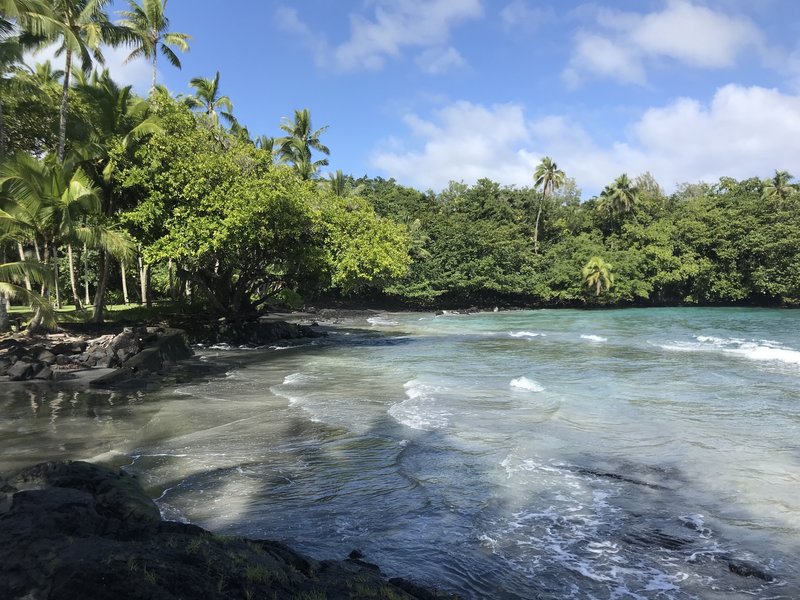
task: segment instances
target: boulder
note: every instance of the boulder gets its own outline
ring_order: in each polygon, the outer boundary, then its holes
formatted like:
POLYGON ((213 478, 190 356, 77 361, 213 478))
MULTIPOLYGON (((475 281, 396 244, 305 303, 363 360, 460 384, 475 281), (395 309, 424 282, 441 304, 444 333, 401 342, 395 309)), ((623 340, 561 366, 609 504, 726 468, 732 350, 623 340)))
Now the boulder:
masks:
POLYGON ((29 379, 38 371, 38 364, 33 362, 29 362, 25 360, 19 360, 7 369, 7 374, 11 381, 21 381, 29 379))
POLYGON ((281 542, 217 536, 194 525, 161 521, 157 509, 133 477, 84 462, 46 463, 28 468, 7 482, 0 481, 0 491, 7 495, 16 486, 10 508, 0 514, 0 598, 18 599, 83 600, 210 598, 218 600, 240 600, 244 598, 273 598, 281 600, 304 598, 389 598, 401 600, 454 597, 434 594, 405 580, 386 581, 375 566, 354 561, 319 561, 300 555, 281 542))
POLYGON ((33 379, 48 380, 52 379, 53 371, 49 365, 42 363, 43 367, 33 375, 33 379))
POLYGON ((37 355, 37 360, 38 360, 48 365, 53 365, 56 361, 56 355, 52 352, 50 350, 44 349, 37 355))

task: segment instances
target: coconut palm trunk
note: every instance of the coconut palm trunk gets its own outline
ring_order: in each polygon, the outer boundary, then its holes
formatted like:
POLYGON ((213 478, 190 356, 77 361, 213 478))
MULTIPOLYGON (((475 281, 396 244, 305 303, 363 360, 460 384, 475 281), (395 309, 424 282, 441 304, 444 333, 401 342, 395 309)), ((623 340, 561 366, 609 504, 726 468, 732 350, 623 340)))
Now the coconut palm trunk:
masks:
POLYGON ((123 300, 125 305, 129 304, 129 299, 127 282, 126 269, 126 263, 123 259, 120 263, 121 277, 121 281, 123 293, 123 300))
MULTIPOLYGON (((21 242, 18 242, 18 250, 21 261, 25 261, 25 254, 24 249, 21 242)), ((25 285, 28 292, 32 291, 32 287, 30 278, 26 273, 24 277, 25 285)))
POLYGON ((56 308, 61 308, 60 288, 59 279, 59 263, 58 246, 54 242, 53 247, 53 260, 55 277, 54 282, 55 304, 56 308))
POLYGON ((111 259, 107 251, 103 250, 100 254, 101 260, 101 274, 99 278, 97 288, 95 294, 93 315, 90 322, 98 324, 103 322, 104 318, 104 302, 110 271, 110 263, 111 259))
POLYGON ((67 255, 71 290, 73 303, 77 311, 82 311, 83 307, 80 300, 75 267, 74 260, 73 249, 71 244, 67 244, 67 255))
POLYGON ((88 251, 87 246, 85 243, 83 246, 84 274, 84 283, 85 299, 84 303, 87 308, 91 304, 90 295, 89 280, 88 257, 88 251))
POLYGON ((4 293, 0 293, 0 333, 9 331, 10 327, 10 322, 8 310, 8 301, 4 293))
POLYGON ((57 155, 59 164, 64 162, 66 147, 66 132, 68 105, 68 96, 70 81, 70 77, 72 65, 72 52, 68 46, 66 50, 65 67, 60 109, 59 128, 59 135, 57 155))

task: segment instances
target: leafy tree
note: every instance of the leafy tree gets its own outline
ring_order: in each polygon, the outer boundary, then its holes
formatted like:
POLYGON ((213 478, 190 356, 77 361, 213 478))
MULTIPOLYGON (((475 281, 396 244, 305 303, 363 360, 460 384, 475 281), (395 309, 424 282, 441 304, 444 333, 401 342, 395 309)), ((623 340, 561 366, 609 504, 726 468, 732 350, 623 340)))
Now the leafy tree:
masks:
POLYGON ((170 46, 174 46, 186 53, 189 49, 188 41, 191 37, 186 33, 169 32, 169 20, 165 15, 167 0, 143 0, 141 5, 135 0, 128 0, 130 9, 121 13, 124 19, 121 24, 130 30, 134 39, 134 49, 125 61, 127 62, 140 57, 150 60, 152 65, 152 90, 155 90, 157 83, 157 61, 159 50, 171 65, 181 69, 181 61, 170 46))
POLYGON ((593 256, 582 269, 582 274, 584 285, 594 291, 595 296, 600 296, 600 294, 611 289, 614 283, 613 266, 597 256, 593 256))
POLYGON ((287 135, 276 140, 279 145, 278 156, 282 162, 292 165, 303 179, 309 179, 313 177, 321 166, 329 165, 328 159, 313 160, 312 151, 315 150, 325 155, 330 155, 330 149, 320 141, 319 137, 327 130, 328 126, 313 130, 311 116, 308 109, 294 111, 294 122, 284 118, 283 123, 279 126, 287 135))

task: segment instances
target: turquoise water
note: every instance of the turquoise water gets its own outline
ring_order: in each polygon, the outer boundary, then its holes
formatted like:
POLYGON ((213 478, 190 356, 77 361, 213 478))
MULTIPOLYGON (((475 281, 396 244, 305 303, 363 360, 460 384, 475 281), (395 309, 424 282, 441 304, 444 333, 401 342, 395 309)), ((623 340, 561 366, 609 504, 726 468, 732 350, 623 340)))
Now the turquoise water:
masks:
POLYGON ((129 395, 75 392, 1 390, 0 468, 7 470, 39 459, 62 457, 103 459, 138 473, 166 515, 227 533, 280 539, 319 558, 342 558, 356 547, 390 575, 401 575, 477 598, 800 598, 800 312, 747 309, 634 309, 609 311, 548 310, 467 315, 387 314, 343 328, 312 344, 255 350, 216 348, 201 350, 191 381, 155 392, 129 395), (732 573, 730 563, 760 572, 772 581, 732 573))

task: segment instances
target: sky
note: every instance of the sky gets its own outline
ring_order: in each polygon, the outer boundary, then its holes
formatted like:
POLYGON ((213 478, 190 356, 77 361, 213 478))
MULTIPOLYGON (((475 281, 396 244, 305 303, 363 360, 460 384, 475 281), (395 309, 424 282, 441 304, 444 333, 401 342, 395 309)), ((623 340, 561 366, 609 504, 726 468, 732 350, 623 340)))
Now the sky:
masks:
MULTIPOLYGON (((280 135, 279 124, 296 109, 309 108, 315 127, 329 126, 321 140, 331 148, 330 171, 390 178, 418 189, 440 191, 452 180, 471 184, 484 176, 505 185, 528 186, 542 156, 551 156, 589 198, 623 172, 633 177, 649 171, 668 193, 684 182, 715 182, 721 177, 769 177, 778 169, 800 174, 800 0, 600 0, 595 2, 524 0, 230 0, 223 5, 209 0, 168 0, 167 9, 171 30, 191 34, 190 51, 180 56, 183 66, 179 71, 162 61, 158 77, 173 93, 191 94, 188 82, 194 76, 212 77, 219 70, 221 92, 231 98, 237 118, 255 135, 280 135)), ((107 49, 106 61, 114 78, 146 94, 150 80, 150 67, 142 62, 122 63, 128 49, 107 49)), ((116 1, 111 15, 128 3, 116 1)))

